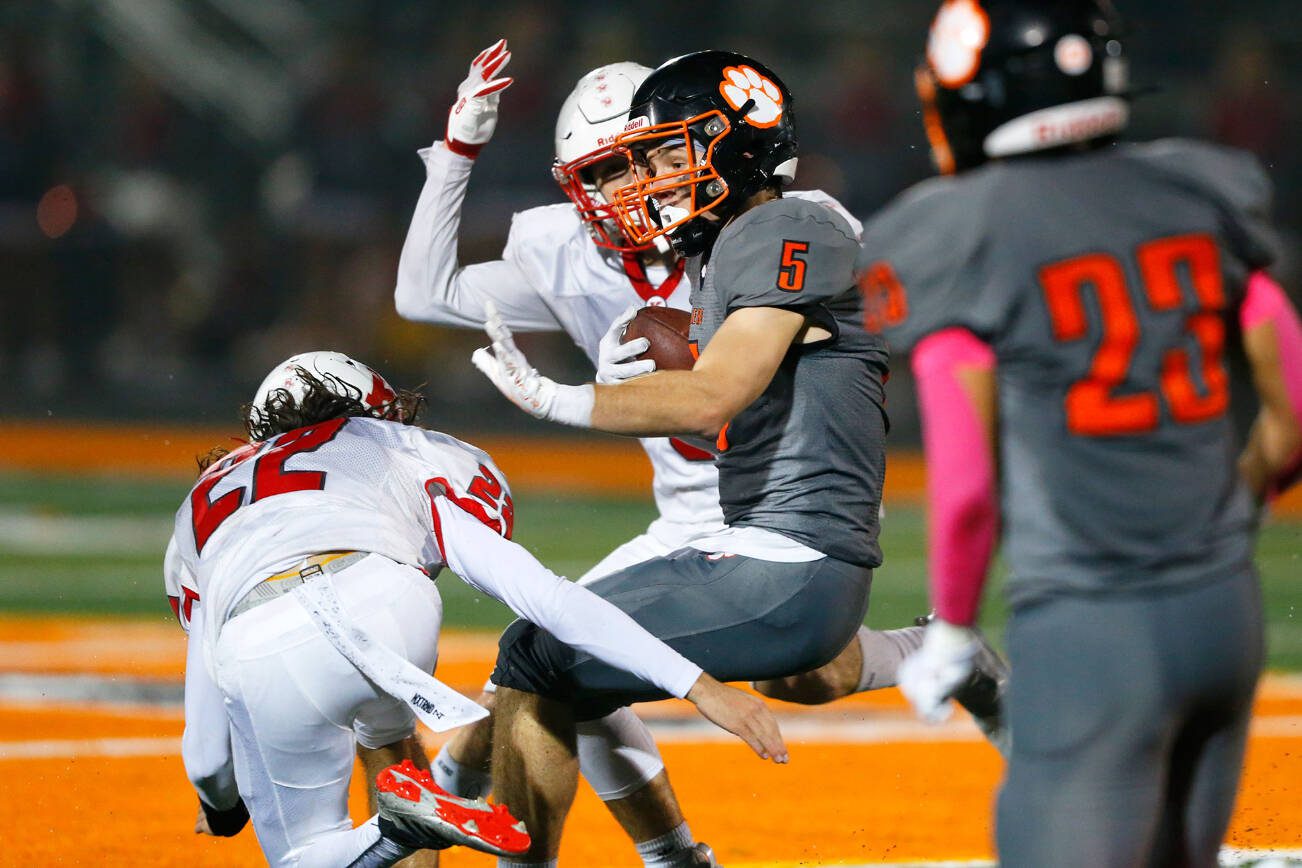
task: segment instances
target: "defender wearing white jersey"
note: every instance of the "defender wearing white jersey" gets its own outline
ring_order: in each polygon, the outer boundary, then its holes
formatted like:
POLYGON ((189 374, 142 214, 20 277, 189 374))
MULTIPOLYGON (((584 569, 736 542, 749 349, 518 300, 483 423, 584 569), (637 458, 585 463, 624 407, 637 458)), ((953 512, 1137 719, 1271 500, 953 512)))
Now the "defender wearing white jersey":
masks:
POLYGON ((376 372, 338 353, 310 353, 288 359, 264 380, 247 419, 252 442, 211 462, 179 510, 165 565, 167 589, 188 638, 183 760, 201 801, 200 831, 234 835, 250 816, 268 863, 279 866, 385 866, 424 848, 460 843, 500 855, 522 851, 529 838, 503 808, 451 797, 409 763, 380 773, 379 816, 353 829, 346 805, 355 742, 373 750, 400 743, 412 734, 416 716, 440 731, 484 715, 482 709, 432 679, 442 607, 433 579, 445 565, 477 588, 596 655, 695 702, 707 717, 742 734, 761 755, 786 759, 776 725, 759 700, 719 684, 596 595, 551 573, 509 539, 514 515, 508 485, 488 454, 449 436, 413 427, 415 396, 397 392, 376 372))
MULTIPOLYGON (((597 367, 623 362, 646 348, 636 343, 603 359, 601 341, 613 322, 631 307, 654 304, 690 310, 682 263, 671 253, 628 242, 609 213, 602 191, 626 182, 624 165, 609 159, 614 134, 622 130, 632 92, 651 70, 634 63, 618 63, 598 68, 582 78, 562 108, 557 124, 555 176, 573 203, 532 208, 514 215, 502 259, 462 266, 456 257, 462 205, 479 145, 467 148, 459 137, 488 140, 495 117, 495 105, 476 113, 477 133, 454 129, 459 121, 451 119, 447 138, 420 151, 427 176, 404 243, 395 289, 396 310, 406 319, 477 329, 487 320, 485 303, 493 303, 507 325, 517 331, 564 331, 597 367)), ((720 528, 722 520, 711 453, 668 438, 644 438, 641 442, 655 470, 653 489, 659 515, 644 534, 619 547, 586 575, 602 575, 678 547, 696 535, 720 528)), ((648 363, 638 362, 630 369, 601 371, 614 379, 650 370, 648 363)), ((465 92, 478 74, 475 65, 460 91, 465 92)))
MULTIPOLYGON (((405 318, 454 326, 481 328, 491 302, 507 326, 516 331, 565 331, 594 364, 598 382, 612 383, 652 371, 652 361, 630 361, 647 347, 644 338, 623 345, 618 335, 639 306, 656 304, 690 311, 690 289, 682 262, 665 243, 636 243, 627 237, 609 202, 610 193, 631 180, 626 159, 615 158, 610 147, 625 125, 632 94, 652 70, 629 61, 601 66, 582 77, 561 108, 556 127, 554 177, 571 202, 534 208, 515 214, 501 259, 463 266, 456 260, 460 214, 474 159, 495 128, 498 97, 512 79, 497 77, 511 57, 503 41, 477 56, 451 110, 446 138, 419 152, 427 174, 402 253, 395 291, 396 310, 405 318)), ((648 866, 671 865, 688 858, 694 844, 665 775, 663 763, 647 729, 628 708, 622 708, 607 717, 579 724, 579 753, 584 776, 632 837, 648 866)), ((659 515, 646 532, 619 546, 580 578, 583 584, 654 557, 663 556, 724 529, 713 454, 677 438, 649 437, 640 439, 654 470, 653 492, 659 515)), ((488 788, 489 729, 488 720, 460 731, 440 752, 433 771, 442 785, 462 795, 482 795, 488 788)), ((831 208, 857 232, 861 225, 824 192, 810 191, 787 194, 831 208)), ((491 682, 480 701, 491 703, 491 682)))

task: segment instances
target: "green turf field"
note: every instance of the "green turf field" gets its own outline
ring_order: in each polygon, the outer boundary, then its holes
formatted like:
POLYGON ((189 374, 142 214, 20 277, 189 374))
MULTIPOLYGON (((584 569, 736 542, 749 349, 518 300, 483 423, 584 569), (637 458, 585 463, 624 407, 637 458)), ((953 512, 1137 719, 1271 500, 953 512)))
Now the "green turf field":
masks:
MULTIPOLYGON (((161 556, 171 530, 172 513, 188 489, 184 483, 142 482, 111 478, 94 479, 0 475, 0 611, 128 614, 171 619, 161 585, 161 556)), ((575 577, 620 542, 640 532, 654 515, 649 502, 561 496, 539 491, 517 491, 516 538, 555 571, 575 577)), ((1268 523, 1261 535, 1258 561, 1265 581, 1271 667, 1302 670, 1302 523, 1268 523)), ((902 626, 925 609, 925 558, 922 514, 917 508, 888 507, 881 540, 887 563, 875 575, 869 623, 881 627, 902 626)), ((439 580, 449 626, 498 628, 510 620, 509 611, 445 573, 439 580)), ((1004 614, 997 595, 991 595, 983 621, 997 636, 1004 614)))

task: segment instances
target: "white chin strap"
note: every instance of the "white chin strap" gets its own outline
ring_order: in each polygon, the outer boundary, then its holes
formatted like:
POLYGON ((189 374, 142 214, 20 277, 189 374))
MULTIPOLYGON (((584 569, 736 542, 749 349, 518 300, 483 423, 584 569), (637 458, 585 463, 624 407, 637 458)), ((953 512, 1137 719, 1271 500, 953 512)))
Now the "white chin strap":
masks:
POLYGON ((798 158, 794 157, 779 164, 775 169, 773 173, 774 177, 778 178, 784 186, 790 185, 795 179, 797 168, 798 158))
POLYGON ((1038 110, 1010 121, 998 127, 987 136, 982 146, 987 157, 996 158, 1038 151, 1084 141, 1118 132, 1127 125, 1129 113, 1128 101, 1116 96, 1103 96, 1038 110))

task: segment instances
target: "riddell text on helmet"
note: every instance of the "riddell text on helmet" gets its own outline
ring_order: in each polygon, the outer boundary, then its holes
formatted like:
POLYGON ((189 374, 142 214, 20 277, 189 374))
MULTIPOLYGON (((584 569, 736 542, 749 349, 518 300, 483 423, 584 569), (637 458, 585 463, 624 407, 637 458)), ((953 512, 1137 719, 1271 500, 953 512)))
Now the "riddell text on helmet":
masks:
POLYGON ((1048 144, 1061 141, 1080 141, 1112 132, 1123 119, 1123 112, 1119 109, 1110 108, 1091 115, 1069 119, 1059 122, 1042 122, 1035 127, 1034 135, 1037 143, 1048 144))

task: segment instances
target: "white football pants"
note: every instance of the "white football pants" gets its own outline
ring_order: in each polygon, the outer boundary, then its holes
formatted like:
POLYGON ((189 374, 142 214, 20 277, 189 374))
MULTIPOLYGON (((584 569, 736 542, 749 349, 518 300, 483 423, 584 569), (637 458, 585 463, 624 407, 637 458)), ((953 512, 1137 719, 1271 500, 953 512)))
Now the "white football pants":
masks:
MULTIPOLYGON (((375 820, 354 829, 348 813, 347 800, 357 741, 372 749, 398 741, 414 732, 414 716, 404 703, 380 691, 334 649, 290 594, 227 621, 216 644, 215 667, 231 723, 236 779, 269 865, 314 868, 348 865, 379 838, 375 820)), ((341 571, 314 580, 332 582, 346 614, 373 637, 425 671, 433 672, 443 607, 434 582, 421 571, 372 554, 341 571)))

